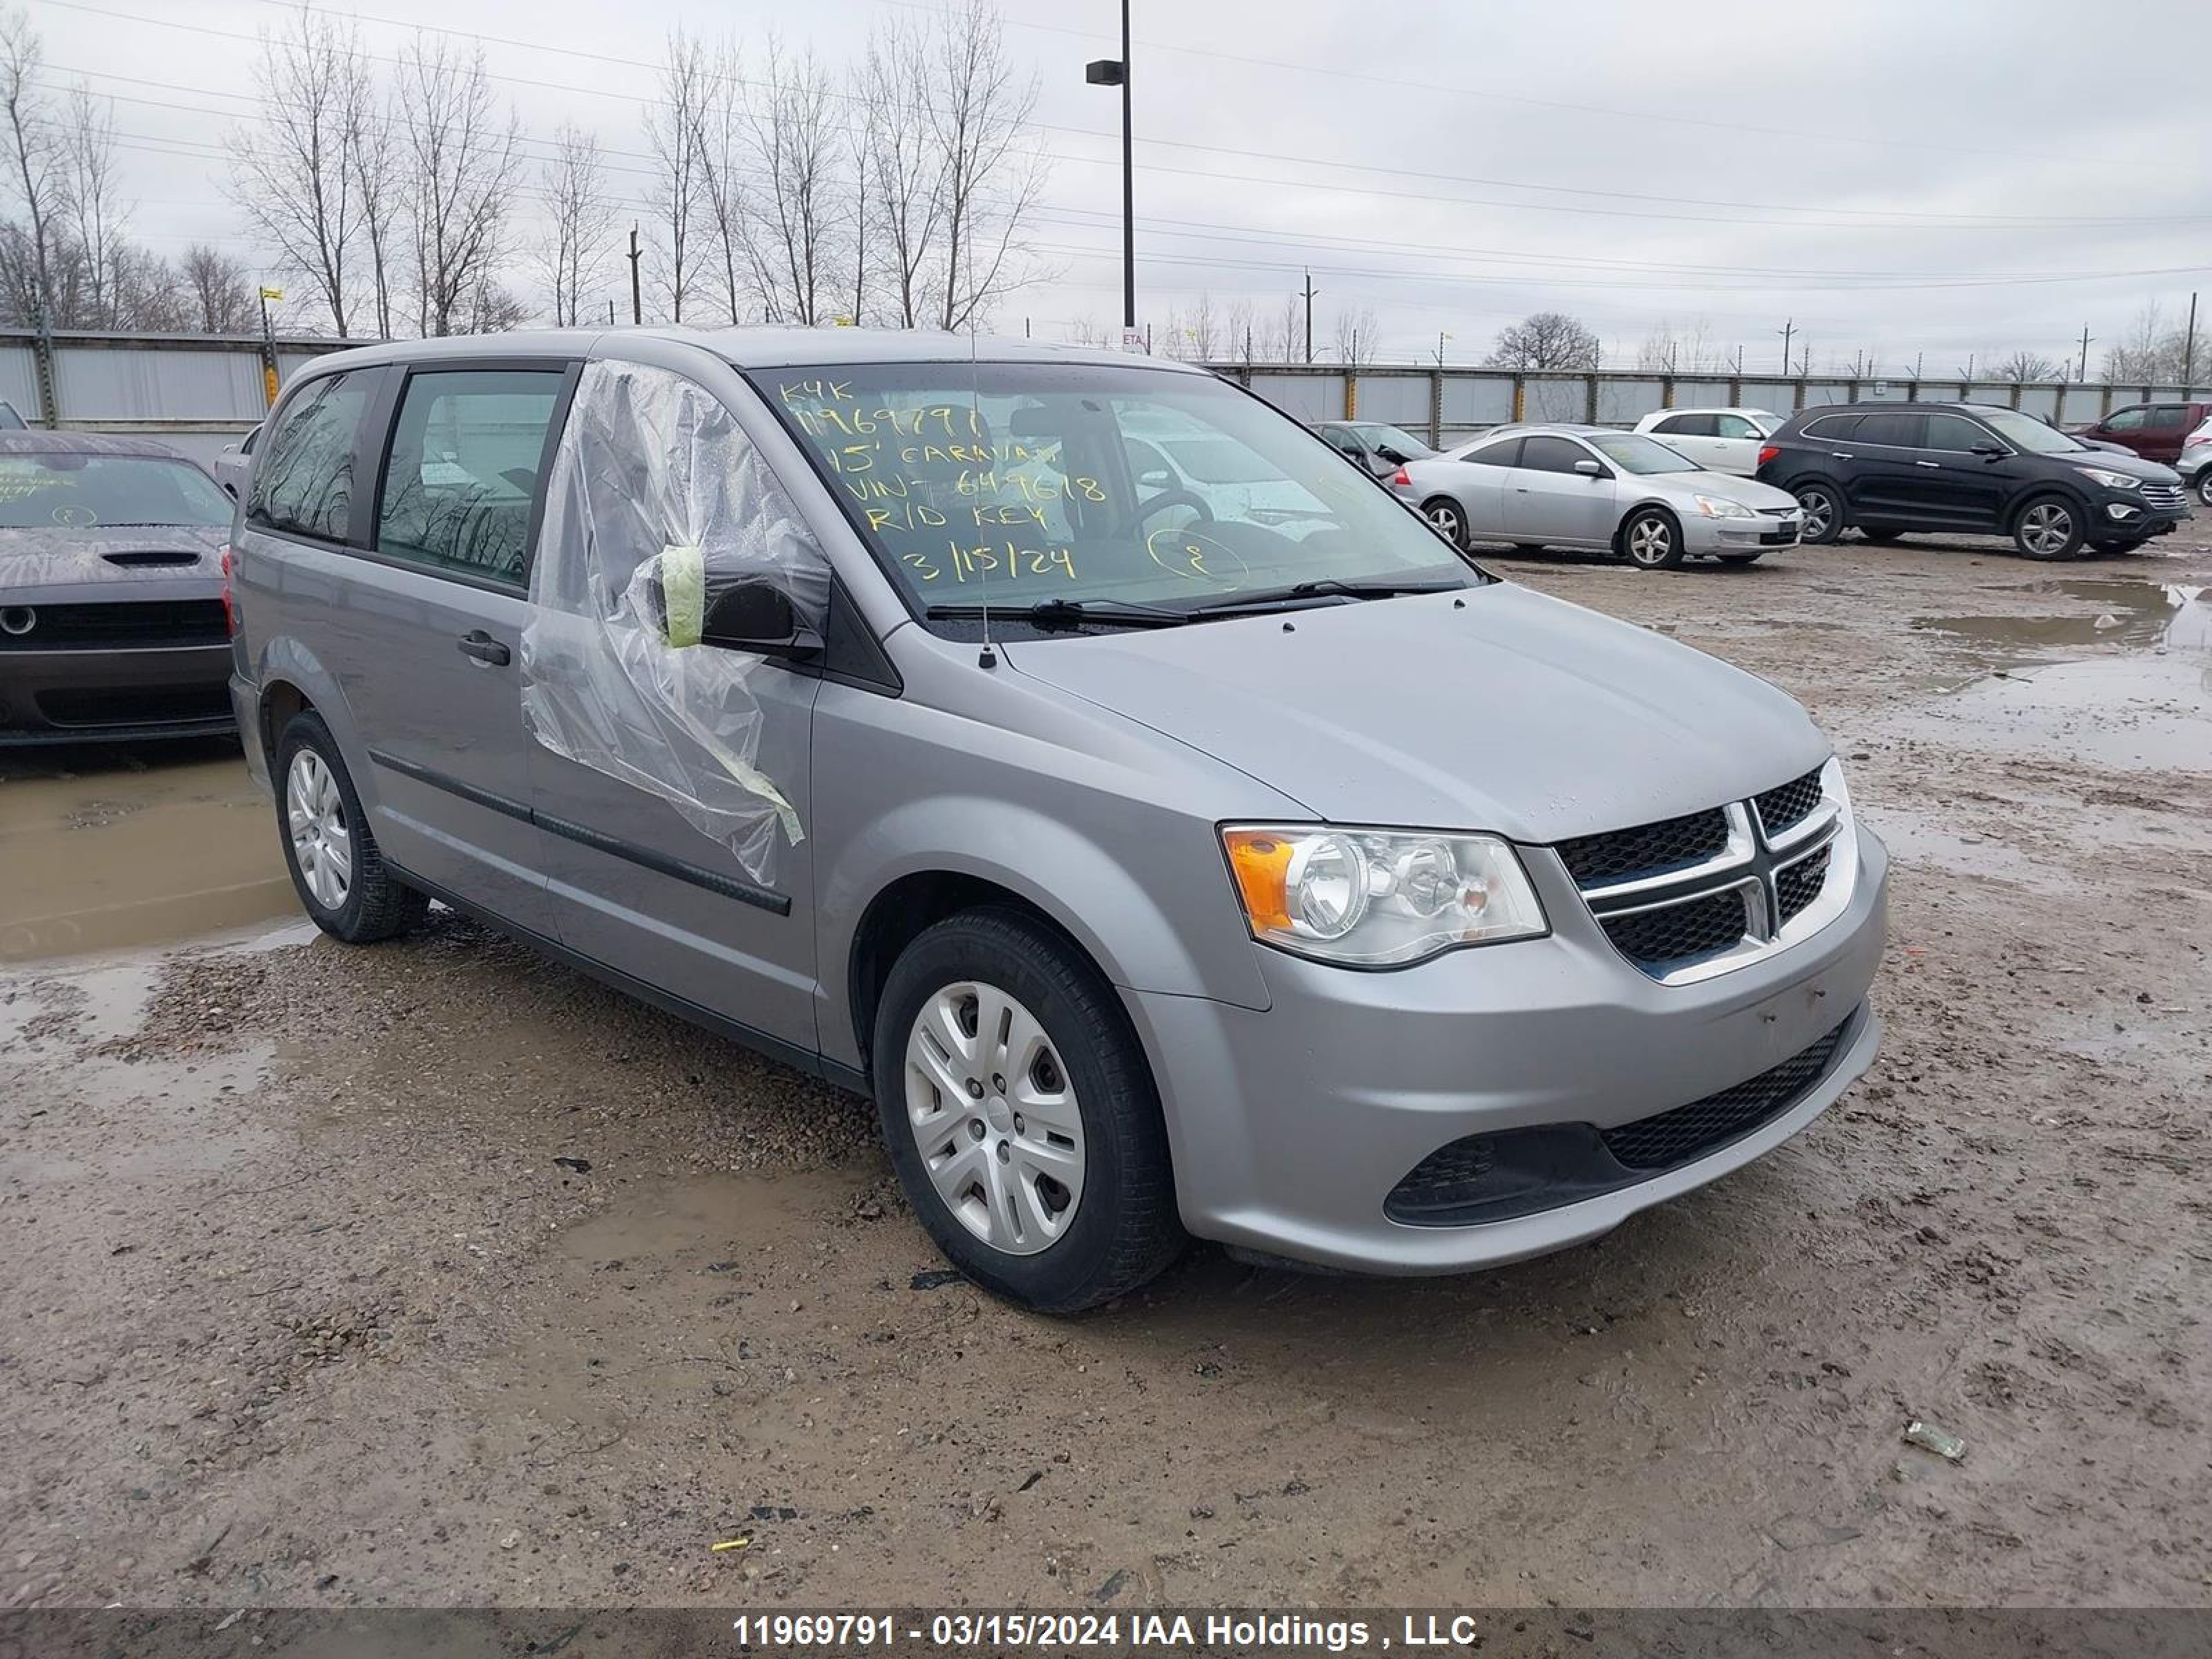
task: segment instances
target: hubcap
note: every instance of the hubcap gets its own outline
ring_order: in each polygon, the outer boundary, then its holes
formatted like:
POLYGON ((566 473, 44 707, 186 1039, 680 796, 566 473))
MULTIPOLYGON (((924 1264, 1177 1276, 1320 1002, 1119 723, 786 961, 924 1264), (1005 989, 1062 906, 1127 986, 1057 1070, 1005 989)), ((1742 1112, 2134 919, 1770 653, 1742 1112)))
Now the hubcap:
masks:
POLYGON ((287 773, 286 803, 289 832, 300 873, 316 904, 329 911, 343 908, 349 893, 353 857, 342 799, 331 769, 313 750, 302 748, 295 754, 287 773))
POLYGON ((2051 501, 2033 506, 2023 517, 2022 538, 2033 551, 2042 554, 2054 554, 2063 550, 2072 536, 2071 515, 2064 507, 2051 501))
POLYGON ((1064 1235, 1079 1206, 1085 1170, 1082 1117, 1068 1072, 1041 1023, 1024 1006, 1001 989, 979 981, 947 985, 926 1002, 915 1018, 907 1045, 904 1093, 909 1122, 929 1180, 955 1218, 979 1240, 1008 1255, 1028 1255, 1045 1249, 1064 1235))
POLYGON ((1804 514, 1803 534, 1809 538, 1816 538, 1825 532, 1832 517, 1832 503, 1824 491, 1808 490, 1800 495, 1798 499, 1804 514))
POLYGON ((1665 521, 1654 516, 1638 520, 1630 529, 1628 544, 1630 555, 1635 562, 1644 564, 1656 564, 1664 561, 1671 550, 1671 532, 1665 521))

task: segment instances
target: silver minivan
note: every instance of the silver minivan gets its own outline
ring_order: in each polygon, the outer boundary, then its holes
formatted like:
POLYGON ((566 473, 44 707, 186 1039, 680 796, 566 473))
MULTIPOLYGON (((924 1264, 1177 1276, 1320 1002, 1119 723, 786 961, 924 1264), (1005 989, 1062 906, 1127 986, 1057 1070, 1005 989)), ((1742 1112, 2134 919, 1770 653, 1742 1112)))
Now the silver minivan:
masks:
POLYGON ((625 330, 382 345, 316 359, 288 388, 258 447, 227 559, 239 719, 307 914, 342 940, 386 939, 443 902, 697 1023, 874 1099, 892 1161, 920 1219, 947 1257, 992 1291, 1048 1310, 1088 1307, 1143 1283, 1194 1234, 1258 1257, 1388 1273, 1463 1271, 1571 1245, 1759 1157, 1808 1124, 1870 1063, 1880 1032, 1867 996, 1883 945, 1887 854, 1857 822, 1832 747, 1794 702, 1765 683, 1664 638, 1494 579, 1295 421, 1208 372, 1117 355, 926 333, 625 330))

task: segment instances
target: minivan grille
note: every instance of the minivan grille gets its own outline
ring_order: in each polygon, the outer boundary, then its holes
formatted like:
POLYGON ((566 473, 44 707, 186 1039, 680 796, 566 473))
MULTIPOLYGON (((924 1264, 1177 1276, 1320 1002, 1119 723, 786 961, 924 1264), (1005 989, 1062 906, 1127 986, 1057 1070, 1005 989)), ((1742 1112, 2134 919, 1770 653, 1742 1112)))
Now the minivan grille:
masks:
POLYGON ((1820 803, 1821 798, 1820 768, 1775 788, 1763 793, 1753 798, 1762 825, 1770 836, 1784 831, 1805 818, 1820 803))
POLYGON ((1834 848, 1849 825, 1841 798, 1828 799, 1822 766, 1741 800, 1620 831, 1577 837, 1554 844, 1554 849, 1609 942, 1643 973, 1665 983, 1680 983, 1729 970, 1779 946, 1786 929, 1792 939, 1832 920, 1849 900, 1856 859, 1848 842, 1838 860, 1834 848))
POLYGON ((1845 1021, 1791 1058, 1746 1081, 1673 1110, 1599 1132, 1607 1149, 1620 1164, 1647 1176, 1698 1159, 1753 1130, 1793 1106, 1828 1070, 1849 1022, 1845 1021))
POLYGON ((1728 846, 1728 829, 1724 813, 1718 808, 1613 832, 1583 836, 1558 844, 1557 851, 1579 886, 1588 888, 1610 882, 1692 866, 1719 855, 1728 846))

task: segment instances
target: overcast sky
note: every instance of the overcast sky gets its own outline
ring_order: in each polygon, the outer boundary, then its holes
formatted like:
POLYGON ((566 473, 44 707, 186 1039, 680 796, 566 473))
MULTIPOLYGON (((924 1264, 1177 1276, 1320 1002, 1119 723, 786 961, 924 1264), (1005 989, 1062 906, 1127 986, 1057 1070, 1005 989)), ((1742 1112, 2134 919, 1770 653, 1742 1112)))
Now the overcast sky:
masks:
MULTIPOLYGON (((2199 287, 2212 323, 2212 4, 2198 0, 1836 0, 1808 6, 1692 0, 1406 0, 1396 5, 1267 0, 1133 0, 1139 314, 1156 322, 1204 290, 1272 314, 1313 268, 1317 346, 1330 343, 1339 307, 1371 308, 1386 357, 1434 354, 1479 362, 1504 323, 1551 307, 1583 317, 1622 362, 1662 320, 1772 369, 1785 320, 1812 338, 1815 373, 1866 351, 1894 374, 1924 351, 1929 374, 2025 346, 2071 361, 2086 322, 2092 362, 2155 299, 2177 324, 2199 287)), ((278 19, 278 0, 29 0, 57 88, 82 78, 115 100, 136 235, 167 255, 208 238, 259 262, 228 204, 221 134, 252 108, 254 33, 278 19)), ((495 86, 538 139, 569 118, 599 133, 619 190, 641 211, 649 181, 640 114, 665 30, 781 32, 838 63, 856 56, 873 22, 915 0, 370 0, 327 9, 356 15, 371 52, 391 54, 415 26, 483 36, 495 86)), ((998 326, 1057 338, 1075 321, 1120 322, 1118 94, 1084 84, 1083 62, 1118 48, 1113 0, 1003 0, 1011 49, 1037 72, 1051 185, 1030 237, 1039 278, 1001 307, 998 326)))

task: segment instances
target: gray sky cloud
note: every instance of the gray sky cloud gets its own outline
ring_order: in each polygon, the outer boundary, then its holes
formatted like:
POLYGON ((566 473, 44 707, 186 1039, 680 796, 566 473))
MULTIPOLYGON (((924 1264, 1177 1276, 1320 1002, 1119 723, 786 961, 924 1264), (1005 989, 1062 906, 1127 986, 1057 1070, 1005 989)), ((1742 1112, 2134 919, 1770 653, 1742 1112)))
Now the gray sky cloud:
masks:
MULTIPOLYGON (((1930 374, 2024 346, 2070 361, 2085 322, 2102 349, 2154 299, 2178 321, 2193 287, 2212 295, 2212 110, 2203 93, 2212 6, 2173 0, 2096 9, 2075 0, 1859 0, 1826 7, 1512 0, 1379 8, 1226 0, 1135 0, 1139 311, 1156 323, 1201 292, 1273 313, 1313 269, 1318 344, 1340 307, 1373 310, 1386 356, 1432 353, 1441 330, 1453 361, 1477 361, 1506 321, 1547 307, 1583 316, 1621 362, 1662 321, 1773 368, 1785 319, 1811 339, 1815 371, 1866 350, 1893 374, 1924 351, 1930 374)), ((274 0, 32 0, 57 88, 82 78, 116 102, 137 235, 172 257, 197 238, 243 245, 219 146, 226 126, 252 113, 253 34, 279 18, 274 0)), ((781 4, 375 0, 356 11, 370 52, 390 56, 416 25, 484 36, 490 69, 542 153, 563 118, 599 133, 617 190, 641 216, 651 183, 641 116, 664 33, 675 25, 758 39, 772 26, 836 64, 857 58, 873 23, 913 0, 821 0, 803 12, 781 4)), ((1006 0, 1011 49, 1037 70, 1051 183, 1030 239, 1040 277, 1001 307, 998 325, 1056 337, 1078 321, 1119 323, 1119 150, 1117 95, 1083 84, 1082 62, 1116 49, 1112 0, 1006 0)), ((541 211, 519 204, 526 237, 541 211)))

